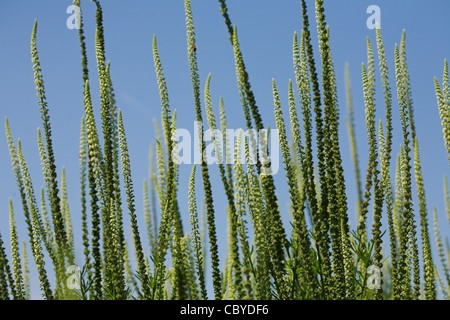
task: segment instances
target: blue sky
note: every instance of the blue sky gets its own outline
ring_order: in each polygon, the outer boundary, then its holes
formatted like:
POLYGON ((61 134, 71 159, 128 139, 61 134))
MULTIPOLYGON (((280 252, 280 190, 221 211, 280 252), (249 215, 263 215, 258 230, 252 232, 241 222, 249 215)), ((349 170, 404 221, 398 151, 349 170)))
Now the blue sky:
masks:
MULTIPOLYGON (((341 152, 343 157, 350 208, 349 215, 354 226, 355 183, 345 122, 346 113, 344 75, 344 65, 349 62, 351 76, 358 148, 363 179, 367 164, 367 150, 361 72, 361 63, 366 61, 366 36, 375 44, 375 31, 367 28, 366 21, 370 15, 365 12, 369 5, 378 5, 381 10, 381 30, 388 60, 391 85, 394 90, 394 44, 400 42, 402 31, 406 30, 406 45, 423 173, 429 214, 437 206, 442 233, 450 235, 444 212, 443 191, 443 175, 449 175, 449 166, 444 146, 435 95, 433 77, 442 80, 443 60, 450 57, 450 21, 446 15, 450 8, 450 3, 445 0, 426 1, 386 0, 361 1, 347 0, 343 1, 325 1, 326 19, 331 31, 331 47, 336 74, 340 107, 341 152)), ((0 119, 8 117, 14 139, 21 138, 24 153, 32 175, 35 191, 43 185, 37 142, 37 128, 42 126, 35 92, 30 51, 30 39, 34 20, 38 19, 37 42, 51 119, 55 152, 58 170, 65 166, 71 212, 75 227, 77 244, 81 245, 79 193, 79 169, 78 160, 80 123, 83 111, 81 60, 77 30, 66 28, 67 8, 73 2, 69 0, 32 1, 17 0, 12 2, 0 1, 0 40, 2 47, 0 54, 0 119)), ((152 37, 156 35, 169 93, 171 107, 177 109, 177 126, 193 131, 194 111, 192 90, 187 59, 184 2, 180 0, 152 1, 137 0, 129 1, 103 1, 106 48, 106 58, 111 61, 111 70, 118 108, 122 108, 130 152, 138 212, 142 212, 142 181, 148 174, 149 145, 155 140, 153 119, 160 121, 160 103, 152 57, 152 37)), ((283 111, 287 115, 287 89, 289 78, 294 79, 292 60, 292 43, 294 32, 300 32, 302 25, 300 1, 228 0, 228 7, 232 22, 237 25, 240 43, 252 87, 265 124, 275 129, 271 79, 275 78, 281 98, 283 111)), ((210 72, 213 108, 218 115, 219 98, 223 96, 229 128, 245 128, 236 82, 233 52, 217 1, 192 0, 192 5, 197 41, 198 62, 202 89, 210 72)), ((5 242, 9 240, 8 215, 8 198, 12 197, 21 239, 28 240, 16 184, 13 175, 4 133, 0 142, 0 231, 5 242)), ((89 1, 83 0, 82 4, 94 106, 99 107, 94 41, 95 25, 95 5, 89 1)), ((216 167, 211 167, 220 242, 221 260, 225 259, 226 239, 225 196, 216 167)), ((180 168, 180 201, 186 227, 189 231, 187 211, 187 183, 192 166, 183 164, 180 168)), ((284 174, 281 167, 275 178, 281 205, 288 229, 287 190, 284 174)), ((401 142, 396 95, 394 91, 394 158, 401 142)), ((320 68, 312 0, 308 2, 312 36, 317 63, 320 68)), ((377 73, 377 113, 384 121, 384 105, 379 74, 377 73)), ((199 207, 201 202, 201 186, 199 182, 199 207)), ((145 223, 140 215, 142 232, 145 223)))

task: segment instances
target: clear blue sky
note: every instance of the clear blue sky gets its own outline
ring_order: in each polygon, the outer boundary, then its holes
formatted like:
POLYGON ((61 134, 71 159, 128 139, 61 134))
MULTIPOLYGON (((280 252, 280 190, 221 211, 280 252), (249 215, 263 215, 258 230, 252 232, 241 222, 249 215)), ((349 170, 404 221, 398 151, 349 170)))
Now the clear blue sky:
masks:
MULTIPOLYGON (((443 202, 443 174, 449 175, 449 167, 444 146, 435 95, 433 77, 442 78, 444 58, 450 58, 450 21, 447 16, 450 6, 447 0, 424 1, 388 0, 361 1, 348 0, 344 1, 325 1, 326 18, 331 30, 331 47, 337 79, 338 95, 341 111, 341 146, 349 200, 351 221, 354 225, 355 183, 345 122, 346 113, 344 75, 344 65, 349 62, 350 67, 360 163, 363 179, 367 164, 367 150, 361 72, 361 63, 366 61, 366 36, 375 44, 375 31, 367 28, 367 6, 374 4, 381 8, 381 30, 389 63, 390 80, 395 79, 393 60, 394 44, 400 42, 402 30, 406 29, 406 44, 416 122, 429 214, 436 205, 442 233, 449 235, 443 202)), ((38 19, 37 42, 52 124, 53 138, 58 170, 65 166, 68 182, 69 205, 76 230, 77 245, 81 246, 78 159, 80 122, 84 111, 83 104, 79 41, 77 31, 66 28, 67 8, 73 2, 69 0, 0 1, 0 42, 2 46, 0 53, 0 119, 8 117, 14 139, 20 138, 36 192, 43 184, 37 142, 37 128, 42 126, 35 92, 30 51, 30 39, 34 20, 38 19)), ((177 109, 179 127, 192 131, 195 118, 191 85, 187 60, 184 2, 180 0, 154 1, 135 0, 127 1, 103 1, 106 48, 106 58, 111 61, 111 69, 118 107, 122 109, 130 152, 138 212, 142 213, 142 181, 148 174, 149 145, 155 137, 152 119, 160 120, 160 103, 153 64, 152 39, 155 33, 168 86, 171 107, 177 109)), ((228 7, 232 23, 237 24, 240 43, 252 87, 265 124, 275 128, 271 79, 275 77, 281 97, 283 112, 287 115, 287 86, 290 78, 294 79, 292 60, 292 43, 294 31, 300 32, 302 25, 300 1, 228 0, 228 7)), ((236 83, 233 52, 217 1, 192 0, 192 6, 197 40, 199 69, 202 89, 207 76, 211 72, 211 92, 216 115, 220 96, 224 98, 229 127, 236 129, 245 126, 236 83)), ((12 197, 21 239, 28 239, 15 180, 12 171, 4 132, 0 144, 0 231, 4 241, 9 242, 8 198, 12 197)), ((94 40, 95 26, 95 4, 82 0, 92 90, 95 107, 99 106, 94 40)), ((225 260, 226 240, 225 197, 217 168, 211 168, 220 241, 221 261, 225 260)), ((182 165, 180 169, 180 203, 186 230, 189 230, 187 211, 187 182, 192 166, 182 165)), ((284 174, 281 169, 275 177, 281 205, 288 229, 287 190, 284 174)), ((394 91, 394 158, 401 142, 399 116, 394 91)), ((318 53, 316 28, 312 1, 308 1, 314 51, 318 53)), ((377 114, 384 119, 384 108, 379 73, 377 73, 377 114)), ((144 221, 140 215, 141 229, 144 232, 144 221)), ((199 207, 202 194, 199 190, 199 207)), ((77 256, 82 261, 80 249, 77 256)))

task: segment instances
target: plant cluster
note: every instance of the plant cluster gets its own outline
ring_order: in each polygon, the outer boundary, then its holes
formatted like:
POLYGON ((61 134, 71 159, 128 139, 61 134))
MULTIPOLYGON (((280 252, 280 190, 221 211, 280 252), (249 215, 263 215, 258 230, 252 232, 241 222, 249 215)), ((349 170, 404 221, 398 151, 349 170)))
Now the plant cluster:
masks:
MULTIPOLYGON (((28 242, 37 270, 43 299, 259 299, 338 299, 426 299, 449 298, 450 275, 449 264, 449 248, 444 246, 434 209, 435 242, 444 274, 440 275, 432 254, 432 240, 419 152, 419 141, 415 131, 413 101, 407 63, 405 33, 395 49, 395 83, 391 85, 380 28, 376 34, 376 49, 384 98, 385 119, 376 120, 376 65, 372 43, 367 38, 367 61, 361 66, 369 157, 365 179, 362 184, 356 141, 350 81, 346 68, 348 127, 356 179, 358 219, 356 229, 349 224, 348 201, 339 136, 340 112, 329 30, 326 24, 323 0, 315 0, 315 14, 319 42, 320 64, 315 61, 306 0, 301 1, 303 25, 300 34, 293 37, 293 68, 295 79, 289 81, 287 110, 282 107, 276 80, 272 79, 274 112, 289 193, 292 231, 289 235, 283 223, 268 152, 267 136, 259 136, 258 149, 253 131, 266 129, 255 99, 240 47, 237 28, 231 21, 225 0, 218 0, 234 54, 237 85, 248 134, 239 133, 235 141, 225 141, 225 148, 216 148, 217 158, 234 156, 234 164, 217 162, 227 204, 228 252, 221 271, 211 176, 204 156, 199 168, 194 164, 190 178, 188 199, 189 231, 183 223, 179 202, 178 180, 180 167, 174 160, 175 147, 176 111, 170 106, 168 89, 155 35, 153 39, 153 58, 161 105, 161 131, 156 123, 156 142, 151 151, 151 180, 144 180, 144 230, 138 223, 128 147, 122 112, 116 105, 109 64, 106 60, 102 8, 99 0, 92 0, 96 6, 96 25, 95 48, 100 88, 100 119, 96 119, 92 101, 82 16, 78 17, 85 113, 81 121, 79 162, 82 233, 84 261, 78 289, 74 289, 67 281, 66 268, 75 264, 75 244, 64 169, 58 182, 50 118, 37 47, 37 20, 32 31, 31 52, 42 130, 38 129, 38 143, 45 185, 41 190, 38 202, 19 138, 15 143, 7 118, 5 124, 12 166, 21 199, 21 208, 28 230, 28 242), (401 122, 402 143, 396 158, 396 171, 391 170, 393 127, 392 114, 399 111, 401 122), (201 169, 204 198, 205 228, 200 225, 196 184, 196 169, 201 169), (131 224, 131 251, 125 236, 124 221, 128 218, 131 224), (413 195, 419 199, 419 216, 413 210, 413 195), (211 275, 213 292, 208 292, 206 283, 211 275), (381 221, 384 215, 389 224, 383 228, 381 221), (145 252, 144 239, 148 241, 150 252, 145 252), (397 94, 398 108, 393 102, 393 94, 397 94), (289 123, 285 122, 283 112, 288 112, 289 123), (249 161, 254 153, 258 162, 249 161), (389 242, 382 241, 386 231, 389 242), (206 271, 209 259, 211 274, 206 271), (414 179, 418 190, 413 190, 414 179)), ((10 260, 4 240, 0 236, 0 299, 30 299, 30 273, 25 241, 21 255, 13 204, 10 199, 10 260)), ((228 126, 224 103, 220 99, 220 118, 217 124, 210 95, 210 74, 206 80, 202 97, 198 64, 193 14, 189 0, 185 0, 187 50, 192 86, 196 121, 201 124, 205 113, 209 128, 225 133, 228 126)), ((435 79, 436 94, 445 145, 450 162, 450 91, 447 62, 445 61, 442 83, 435 79)), ((446 211, 450 223, 450 199, 446 179, 444 184, 446 211)), ((202 139, 197 147, 205 155, 206 144, 202 139)))

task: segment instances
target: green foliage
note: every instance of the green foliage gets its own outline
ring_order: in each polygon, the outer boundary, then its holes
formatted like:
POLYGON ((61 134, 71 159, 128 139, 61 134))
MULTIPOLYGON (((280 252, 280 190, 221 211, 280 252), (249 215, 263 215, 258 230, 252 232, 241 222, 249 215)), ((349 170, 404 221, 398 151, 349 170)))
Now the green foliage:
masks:
MULTIPOLYGON (((272 81, 274 114, 289 195, 290 230, 283 224, 282 212, 268 154, 268 135, 252 90, 238 38, 237 27, 232 24, 225 0, 218 0, 234 55, 237 87, 247 131, 237 130, 236 140, 228 140, 226 110, 222 97, 220 100, 220 124, 216 123, 210 74, 201 93, 193 14, 190 1, 185 0, 187 55, 193 92, 195 120, 198 121, 201 138, 204 135, 202 98, 224 194, 212 194, 212 173, 206 161, 206 146, 203 138, 197 147, 203 158, 200 164, 203 190, 196 189, 196 164, 193 165, 188 186, 189 232, 185 231, 179 193, 186 191, 179 186, 179 171, 182 169, 176 161, 176 110, 171 110, 169 93, 155 36, 153 37, 153 60, 161 104, 161 123, 155 121, 156 138, 150 150, 150 171, 143 184, 143 211, 148 250, 142 240, 141 227, 138 224, 130 157, 122 111, 116 105, 110 65, 105 55, 103 12, 99 0, 93 0, 96 6, 95 54, 97 59, 101 132, 95 117, 82 18, 80 17, 80 39, 84 113, 80 129, 80 149, 79 150, 81 212, 72 216, 82 221, 83 266, 80 273, 80 288, 73 291, 67 284, 66 269, 76 261, 76 233, 69 208, 68 183, 64 166, 58 181, 53 149, 50 112, 37 50, 37 20, 32 30, 31 52, 42 130, 38 129, 37 141, 45 187, 41 189, 40 203, 38 203, 20 139, 15 144, 8 121, 4 119, 11 164, 21 199, 21 210, 27 227, 28 239, 38 276, 42 297, 48 299, 209 299, 206 285, 211 278, 214 299, 448 299, 450 280, 448 244, 446 249, 439 230, 436 208, 434 211, 435 242, 443 275, 439 273, 431 253, 432 243, 423 175, 414 120, 411 81, 407 66, 405 32, 399 46, 395 45, 395 83, 399 108, 402 142, 398 152, 394 181, 391 181, 393 117, 391 84, 388 76, 388 65, 380 30, 375 33, 386 119, 377 119, 375 54, 369 39, 367 40, 367 62, 361 65, 367 136, 364 140, 369 148, 364 194, 362 189, 355 127, 358 120, 354 112, 347 64, 345 81, 347 94, 347 126, 355 172, 357 226, 351 226, 339 134, 340 105, 323 0, 315 0, 320 69, 316 65, 306 0, 301 0, 302 18, 301 40, 295 31, 292 52, 296 87, 290 79, 287 92, 288 106, 285 111, 274 79, 272 81), (228 253, 221 269, 215 217, 220 212, 227 213, 228 253), (417 238, 412 186, 415 182, 420 213, 421 248, 417 238), (129 214, 131 246, 126 245, 123 211, 129 214), (202 190, 204 198, 204 227, 199 218, 198 201, 202 190), (217 211, 214 206, 214 196, 226 199, 226 207, 217 211), (283 112, 289 115, 290 138, 283 112), (373 218, 371 233, 368 232, 369 217, 373 218), (389 253, 383 252, 383 243, 389 245, 389 253), (386 217, 387 227, 380 223, 386 217)), ((30 273, 25 241, 19 238, 16 223, 17 219, 11 198, 10 205, 10 259, 0 234, 0 299, 30 299, 30 273), (20 254, 19 243, 23 241, 23 251, 20 254)), ((450 95, 447 61, 445 59, 442 85, 435 79, 436 96, 445 145, 450 160, 450 95)), ((443 179, 446 214, 450 221, 450 198, 446 179, 443 179)))
MULTIPOLYGON (((407 68, 405 63, 404 52, 399 53, 397 44, 395 47, 395 57, 397 92, 397 96, 399 101, 400 115, 402 127, 403 143, 403 158, 401 162, 403 194, 404 196, 402 207, 402 221, 399 264, 399 275, 403 280, 401 295, 402 298, 411 298, 418 299, 420 293, 419 290, 420 283, 418 253, 413 209, 411 185, 412 185, 411 168, 411 158, 410 135, 413 136, 413 131, 411 109, 411 99, 409 89, 407 68), (413 279, 414 286, 411 288, 410 277, 410 266, 411 262, 413 266, 413 279)), ((403 37, 401 47, 404 47, 403 37)))
MULTIPOLYGON (((204 156, 206 147, 203 139, 201 139, 199 148, 202 156, 201 165, 203 182, 205 195, 206 211, 208 227, 208 233, 210 245, 211 259, 212 274, 215 299, 220 299, 222 295, 221 282, 221 274, 219 268, 219 256, 217 240, 217 235, 215 223, 215 215, 213 201, 212 190, 208 167, 204 156)), ((200 98, 200 82, 197 61, 195 32, 194 28, 192 12, 189 0, 185 0, 186 27, 187 31, 187 47, 189 64, 194 96, 194 103, 196 116, 196 120, 201 128, 199 128, 199 134, 203 138, 202 116, 200 98)))
POLYGON ((130 217, 133 234, 134 246, 136 253, 138 265, 138 269, 139 277, 141 280, 142 289, 144 298, 148 298, 150 294, 148 282, 148 276, 146 270, 144 258, 144 253, 140 237, 136 214, 135 215, 134 193, 131 175, 130 161, 129 157, 125 131, 123 123, 121 110, 119 110, 118 121, 120 147, 121 161, 122 173, 124 177, 125 186, 127 198, 128 209, 130 217))

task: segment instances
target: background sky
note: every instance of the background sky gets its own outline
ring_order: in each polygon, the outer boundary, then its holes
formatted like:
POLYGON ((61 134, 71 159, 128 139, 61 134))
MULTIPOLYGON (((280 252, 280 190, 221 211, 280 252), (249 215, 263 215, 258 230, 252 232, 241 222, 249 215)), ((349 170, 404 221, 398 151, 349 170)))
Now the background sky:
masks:
MULTIPOLYGON (((417 131, 431 228, 433 207, 437 207, 441 231, 445 236, 450 234, 444 211, 443 190, 443 176, 449 174, 449 166, 444 146, 433 81, 435 75, 441 82, 444 60, 450 57, 450 21, 447 16, 450 6, 447 0, 424 1, 388 0, 347 1, 325 1, 326 20, 330 27, 332 53, 336 74, 340 112, 341 149, 347 185, 352 228, 355 228, 355 183, 345 122, 346 110, 344 67, 349 62, 355 117, 357 145, 363 180, 367 164, 367 151, 361 69, 361 63, 367 61, 366 38, 370 38, 375 49, 375 30, 367 29, 366 22, 370 15, 366 12, 368 5, 378 5, 381 10, 381 31, 388 61, 391 86, 394 91, 394 44, 400 43, 402 31, 406 29, 406 45, 417 131)), ((31 33, 34 21, 38 19, 37 43, 51 119, 55 154, 59 177, 63 165, 66 169, 69 203, 75 231, 75 241, 81 250, 81 226, 78 158, 80 123, 84 112, 82 89, 81 58, 77 29, 67 29, 67 7, 72 4, 72 0, 56 0, 34 1, 0 1, 0 44, 0 119, 7 117, 15 140, 20 137, 25 157, 32 175, 34 189, 39 193, 43 181, 37 144, 37 128, 42 126, 34 83, 30 51, 31 33)), ((149 147, 155 138, 153 118, 160 122, 160 103, 152 56, 152 39, 155 34, 169 91, 170 106, 177 109, 177 125, 192 132, 195 118, 192 89, 187 58, 184 1, 178 0, 131 1, 103 0, 106 58, 111 61, 111 71, 118 107, 122 109, 130 153, 137 208, 142 233, 145 227, 142 212, 142 182, 149 172, 149 147)), ((231 22, 237 25, 240 44, 252 87, 265 124, 274 129, 272 78, 276 79, 284 114, 288 114, 287 103, 288 80, 295 78, 292 60, 292 44, 294 32, 300 33, 302 26, 300 1, 227 0, 231 22)), ((192 0, 202 93, 207 75, 211 73, 211 94, 216 116, 219 112, 219 98, 223 96, 229 128, 246 128, 237 89, 233 53, 218 1, 192 0)), ((8 198, 12 197, 21 240, 29 241, 4 133, 0 144, 0 231, 5 242, 9 243, 8 198)), ((99 101, 94 42, 95 28, 95 3, 83 0, 82 5, 90 73, 90 82, 99 126, 99 101)), ((217 167, 210 167, 217 218, 221 263, 226 258, 226 202, 217 167)), ((180 170, 180 204, 186 231, 189 230, 187 206, 188 180, 192 165, 181 165, 180 170)), ((288 229, 289 225, 287 186, 282 166, 275 177, 281 209, 288 229)), ((393 95, 394 122, 393 159, 397 156, 401 140, 398 108, 395 90, 393 95)), ((317 63, 320 68, 313 0, 308 2, 312 37, 317 63)), ((377 72, 377 119, 384 119, 384 104, 379 72, 377 72)), ((197 175, 198 207, 202 203, 201 176, 197 175)), ((37 278, 32 277, 33 297, 39 298, 37 278)), ((82 261, 82 251, 78 249, 77 260, 82 261)), ((32 273, 35 268, 29 251, 32 273)), ((385 217, 382 226, 388 228, 385 217)), ((434 250, 435 263, 439 258, 434 250)))

